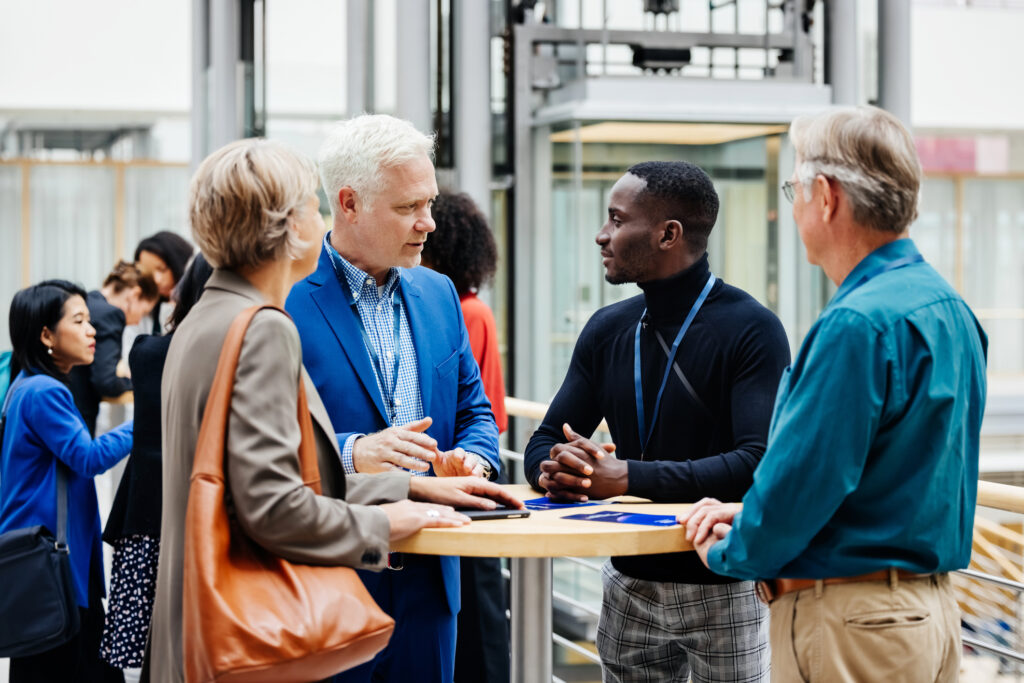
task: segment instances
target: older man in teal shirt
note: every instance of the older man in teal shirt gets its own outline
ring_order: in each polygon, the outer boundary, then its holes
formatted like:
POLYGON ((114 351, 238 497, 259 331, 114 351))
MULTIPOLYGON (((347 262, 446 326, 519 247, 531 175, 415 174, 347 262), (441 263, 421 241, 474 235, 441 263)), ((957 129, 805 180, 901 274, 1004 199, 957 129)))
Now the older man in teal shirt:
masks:
POLYGON ((959 675, 960 623, 947 572, 969 565, 978 473, 979 436, 986 395, 986 336, 962 298, 924 260, 907 233, 916 215, 921 172, 911 136, 895 117, 869 106, 798 118, 790 129, 798 161, 793 179, 784 185, 809 261, 820 266, 839 289, 809 333, 794 362, 781 379, 766 451, 741 506, 705 499, 681 519, 700 556, 713 571, 743 579, 761 579, 761 597, 770 603, 773 680, 863 681, 896 678, 902 681, 956 681, 959 675))

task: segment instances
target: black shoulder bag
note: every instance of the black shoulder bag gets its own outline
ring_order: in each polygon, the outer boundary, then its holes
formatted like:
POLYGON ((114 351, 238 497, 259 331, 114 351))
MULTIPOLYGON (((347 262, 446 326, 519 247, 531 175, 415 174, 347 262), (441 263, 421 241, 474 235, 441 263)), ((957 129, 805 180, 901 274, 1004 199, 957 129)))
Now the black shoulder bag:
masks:
MULTIPOLYGON (((79 610, 74 595, 67 539, 67 496, 68 477, 64 463, 57 459, 57 538, 43 525, 13 530, 0 534, 0 613, 0 657, 25 657, 50 650, 73 638, 80 628, 79 610)), ((8 392, 0 419, 0 446, 2 442, 8 405, 18 383, 14 383, 8 392)))

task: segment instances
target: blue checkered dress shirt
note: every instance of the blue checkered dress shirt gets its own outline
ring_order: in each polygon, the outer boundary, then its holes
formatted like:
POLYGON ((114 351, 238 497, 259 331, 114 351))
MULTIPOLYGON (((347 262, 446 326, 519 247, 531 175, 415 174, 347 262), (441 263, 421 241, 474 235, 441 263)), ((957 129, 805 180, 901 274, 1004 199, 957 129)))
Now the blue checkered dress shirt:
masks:
MULTIPOLYGON (((375 279, 349 262, 336 251, 330 243, 330 231, 323 240, 337 277, 344 278, 356 304, 356 308, 365 328, 369 340, 381 361, 381 368, 373 367, 377 385, 382 397, 387 397, 394 391, 394 414, 391 418, 391 426, 400 425, 425 417, 419 380, 416 353, 406 311, 400 295, 397 291, 401 280, 401 269, 392 267, 382 288, 378 290, 375 279), (394 313, 393 306, 396 301, 400 311, 398 382, 393 376, 394 366, 394 313)), ((354 441, 363 434, 353 434, 348 437, 342 447, 342 463, 346 473, 356 473, 352 456, 354 441)), ((413 472, 418 475, 425 475, 429 472, 413 472)))

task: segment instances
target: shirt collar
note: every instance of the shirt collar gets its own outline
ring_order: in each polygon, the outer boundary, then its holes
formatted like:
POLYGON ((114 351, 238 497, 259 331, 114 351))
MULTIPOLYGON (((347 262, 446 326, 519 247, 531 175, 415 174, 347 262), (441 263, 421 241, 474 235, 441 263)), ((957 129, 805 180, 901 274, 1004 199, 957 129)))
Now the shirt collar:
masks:
POLYGON ((883 267, 888 263, 907 256, 914 256, 920 254, 911 238, 902 238, 883 245, 870 253, 859 262, 843 281, 832 300, 837 301, 849 291, 855 288, 864 275, 879 267, 883 267))
MULTIPOLYGON (((324 238, 324 246, 328 253, 336 275, 340 278, 344 277, 352 297, 353 302, 358 302, 364 293, 370 293, 372 299, 377 299, 378 295, 376 281, 372 276, 355 266, 341 255, 333 246, 330 241, 332 232, 328 231, 324 238)), ((389 299, 398 287, 401 281, 401 268, 391 267, 379 298, 389 299)))

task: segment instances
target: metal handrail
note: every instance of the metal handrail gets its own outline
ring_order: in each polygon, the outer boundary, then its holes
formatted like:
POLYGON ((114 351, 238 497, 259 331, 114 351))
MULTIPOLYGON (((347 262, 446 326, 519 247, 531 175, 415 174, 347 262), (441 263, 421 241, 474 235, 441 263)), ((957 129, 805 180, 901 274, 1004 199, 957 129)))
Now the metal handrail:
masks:
POLYGON ((600 659, 598 655, 580 646, 574 642, 563 637, 557 634, 553 634, 553 641, 557 644, 579 654, 594 663, 600 665, 600 659))
POLYGON ((987 574, 969 569, 963 569, 956 572, 961 575, 974 579, 992 583, 1008 589, 1017 591, 1024 594, 1024 583, 1010 580, 999 576, 987 574))
POLYGON ((1024 654, 1004 647, 983 642, 969 636, 962 635, 961 638, 963 644, 979 649, 985 650, 1006 658, 1015 660, 1024 664, 1024 654))

